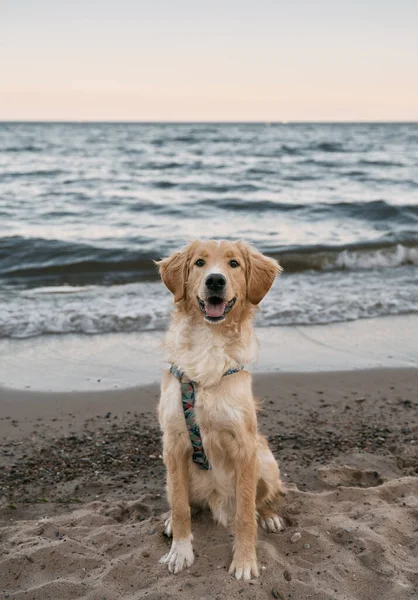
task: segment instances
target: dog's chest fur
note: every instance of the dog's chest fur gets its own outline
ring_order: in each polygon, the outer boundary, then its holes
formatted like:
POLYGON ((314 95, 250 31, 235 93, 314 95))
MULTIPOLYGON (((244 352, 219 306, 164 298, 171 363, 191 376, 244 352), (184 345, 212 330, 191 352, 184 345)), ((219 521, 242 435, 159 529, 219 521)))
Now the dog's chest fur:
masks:
POLYGON ((229 369, 246 366, 256 358, 258 347, 257 342, 250 322, 238 329, 231 328, 227 330, 215 325, 210 326, 206 324, 194 325, 186 316, 174 314, 166 338, 166 345, 169 361, 186 374, 188 378, 195 382, 202 388, 209 388, 220 382, 223 375, 229 369))

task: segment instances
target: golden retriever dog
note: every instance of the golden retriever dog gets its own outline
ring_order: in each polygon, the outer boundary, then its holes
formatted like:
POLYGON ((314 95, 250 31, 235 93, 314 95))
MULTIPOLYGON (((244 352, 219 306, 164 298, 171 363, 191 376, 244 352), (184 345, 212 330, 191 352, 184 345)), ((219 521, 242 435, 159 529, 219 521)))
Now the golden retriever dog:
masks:
POLYGON ((167 472, 167 489, 171 512, 165 524, 165 533, 173 538, 170 552, 161 559, 175 575, 194 562, 191 526, 191 506, 209 507, 216 521, 226 526, 233 523, 235 538, 232 563, 228 572, 238 579, 248 580, 259 575, 256 554, 257 520, 266 531, 279 532, 284 525, 276 510, 275 504, 283 492, 278 466, 265 437, 258 433, 255 401, 252 392, 252 378, 246 367, 253 359, 258 346, 251 323, 257 306, 269 290, 281 269, 276 261, 261 254, 243 242, 211 241, 194 241, 181 250, 157 263, 162 280, 173 295, 175 304, 166 338, 166 348, 171 369, 164 374, 159 405, 159 420, 163 435, 163 457, 167 472))

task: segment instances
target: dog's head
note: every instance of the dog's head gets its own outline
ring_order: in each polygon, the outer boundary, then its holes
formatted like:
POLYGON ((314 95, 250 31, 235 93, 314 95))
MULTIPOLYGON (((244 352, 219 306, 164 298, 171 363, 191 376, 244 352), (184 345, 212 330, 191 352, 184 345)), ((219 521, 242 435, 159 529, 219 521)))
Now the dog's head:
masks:
POLYGON ((212 241, 194 241, 181 250, 157 263, 163 282, 173 294, 176 303, 182 301, 187 311, 198 313, 209 323, 219 323, 227 319, 232 312, 237 313, 249 305, 257 305, 268 292, 281 268, 275 260, 265 256, 243 242, 212 241))

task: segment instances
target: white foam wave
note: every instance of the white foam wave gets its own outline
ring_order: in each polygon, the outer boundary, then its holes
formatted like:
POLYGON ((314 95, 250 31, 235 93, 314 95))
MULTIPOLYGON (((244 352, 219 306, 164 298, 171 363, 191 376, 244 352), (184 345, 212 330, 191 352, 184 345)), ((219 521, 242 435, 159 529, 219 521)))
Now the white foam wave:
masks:
MULTIPOLYGON (((99 334, 117 332, 134 332, 166 328, 173 298, 159 281, 107 287, 74 288, 73 293, 55 294, 53 287, 48 295, 46 287, 40 295, 27 291, 0 291, 0 337, 23 338, 48 334, 99 334)), ((256 322, 257 326, 320 324, 418 312, 418 269, 404 267, 386 270, 383 277, 381 269, 366 270, 314 272, 297 275, 287 275, 280 277, 262 303, 256 322)))
POLYGON ((93 286, 77 286, 63 285, 61 286, 49 286, 39 287, 27 290, 25 293, 29 295, 46 294, 50 295, 53 294, 73 294, 83 292, 85 293, 94 288, 93 286))
POLYGON ((398 243, 397 246, 372 250, 343 250, 337 257, 335 264, 338 268, 353 269, 367 269, 391 267, 395 267, 408 264, 418 265, 418 247, 408 247, 398 243))

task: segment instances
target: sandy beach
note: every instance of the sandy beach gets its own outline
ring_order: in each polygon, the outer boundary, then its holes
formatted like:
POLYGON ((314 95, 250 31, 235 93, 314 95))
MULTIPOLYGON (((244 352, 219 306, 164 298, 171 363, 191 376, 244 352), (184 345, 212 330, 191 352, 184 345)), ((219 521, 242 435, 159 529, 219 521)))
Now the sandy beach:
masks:
POLYGON ((373 369, 255 374, 255 393, 262 401, 259 423, 281 465, 282 475, 288 489, 285 512, 287 527, 281 535, 259 532, 258 555, 262 576, 250 584, 239 583, 226 574, 231 558, 231 532, 213 525, 209 513, 195 514, 193 521, 196 556, 195 565, 180 576, 172 576, 158 562, 170 543, 163 535, 162 521, 167 510, 159 429, 156 418, 158 385, 79 392, 0 388, 0 486, 1 508, 0 539, 0 590, 3 598, 37 600, 97 600, 186 598, 191 600, 231 598, 305 600, 416 600, 418 592, 416 539, 418 498, 417 411, 418 368, 383 368, 373 369))

